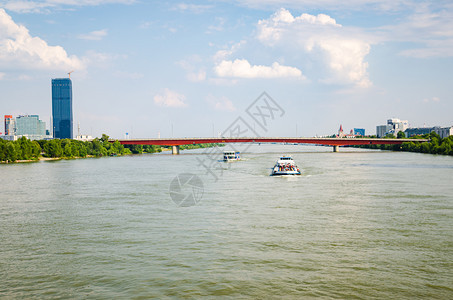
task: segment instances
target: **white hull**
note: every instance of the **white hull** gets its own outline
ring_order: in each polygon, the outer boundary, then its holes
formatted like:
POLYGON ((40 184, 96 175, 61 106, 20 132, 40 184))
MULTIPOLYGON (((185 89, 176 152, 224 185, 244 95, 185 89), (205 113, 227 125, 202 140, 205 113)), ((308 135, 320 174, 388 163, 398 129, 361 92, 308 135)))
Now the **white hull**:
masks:
POLYGON ((296 166, 295 162, 293 161, 291 157, 282 156, 276 163, 270 175, 271 176, 293 175, 301 175, 300 169, 296 166))
POLYGON ((301 175, 301 172, 299 171, 274 171, 269 175, 274 176, 291 175, 301 175))

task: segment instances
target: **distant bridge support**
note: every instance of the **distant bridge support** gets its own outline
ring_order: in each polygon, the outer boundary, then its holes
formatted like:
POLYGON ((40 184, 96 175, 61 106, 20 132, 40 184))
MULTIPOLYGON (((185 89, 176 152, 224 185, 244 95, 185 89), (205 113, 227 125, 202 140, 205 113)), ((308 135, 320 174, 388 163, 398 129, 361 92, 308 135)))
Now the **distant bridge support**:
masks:
POLYGON ((339 146, 338 145, 334 145, 333 148, 333 152, 338 152, 339 150, 339 146))
POLYGON ((180 154, 180 149, 179 145, 174 145, 176 146, 172 146, 172 153, 173 155, 177 155, 180 154))

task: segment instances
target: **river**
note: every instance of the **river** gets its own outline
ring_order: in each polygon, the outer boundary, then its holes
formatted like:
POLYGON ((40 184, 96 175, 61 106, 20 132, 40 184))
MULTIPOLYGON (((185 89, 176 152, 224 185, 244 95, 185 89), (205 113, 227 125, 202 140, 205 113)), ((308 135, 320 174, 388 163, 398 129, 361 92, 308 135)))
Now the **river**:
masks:
MULTIPOLYGON (((0 298, 93 298, 100 299, 123 298, 280 298, 453 299, 453 157, 349 148, 343 148, 337 153, 325 147, 286 145, 252 145, 242 153, 243 161, 219 164, 217 154, 207 155, 203 149, 182 151, 181 155, 173 156, 166 153, 0 165, 1 190, 0 200, 0 298), (170 185, 178 174, 197 174, 196 205, 184 206, 172 200, 170 185), (291 155, 304 173, 297 177, 270 177, 270 170, 281 153, 291 155)), ((182 188, 182 195, 193 190, 182 188)))

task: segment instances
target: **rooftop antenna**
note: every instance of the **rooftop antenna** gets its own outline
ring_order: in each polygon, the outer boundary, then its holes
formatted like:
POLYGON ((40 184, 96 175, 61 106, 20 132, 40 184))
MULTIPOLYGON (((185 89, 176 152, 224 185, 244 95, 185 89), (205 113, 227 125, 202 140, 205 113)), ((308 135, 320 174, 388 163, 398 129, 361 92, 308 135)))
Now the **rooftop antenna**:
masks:
POLYGON ((70 80, 71 73, 75 71, 73 70, 67 73, 70 80))

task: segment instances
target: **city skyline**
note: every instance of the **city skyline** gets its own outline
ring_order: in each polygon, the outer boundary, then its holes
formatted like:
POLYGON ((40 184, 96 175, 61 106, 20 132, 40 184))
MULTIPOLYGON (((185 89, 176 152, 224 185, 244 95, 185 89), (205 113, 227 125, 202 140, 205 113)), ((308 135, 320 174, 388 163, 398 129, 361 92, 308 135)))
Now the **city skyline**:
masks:
POLYGON ((431 1, 420 3, 416 1, 366 1, 339 4, 334 1, 324 1, 321 5, 313 1, 254 1, 213 3, 208 1, 175 4, 126 0, 87 1, 77 5, 72 1, 0 1, 0 61, 1 115, 35 114, 48 121, 53 108, 49 79, 67 77, 72 70, 74 124, 80 122, 81 133, 100 136, 103 132, 115 138, 123 138, 126 132, 132 137, 158 137, 211 136, 226 129, 264 90, 285 110, 285 115, 269 127, 265 136, 305 136, 328 135, 336 132, 340 124, 345 128, 365 128, 367 134, 375 134, 376 127, 390 118, 408 119, 411 127, 453 125, 453 102, 449 71, 453 65, 453 6, 447 1, 431 1))

